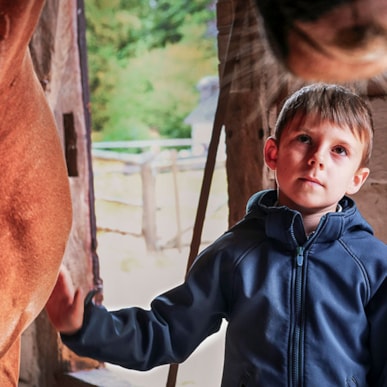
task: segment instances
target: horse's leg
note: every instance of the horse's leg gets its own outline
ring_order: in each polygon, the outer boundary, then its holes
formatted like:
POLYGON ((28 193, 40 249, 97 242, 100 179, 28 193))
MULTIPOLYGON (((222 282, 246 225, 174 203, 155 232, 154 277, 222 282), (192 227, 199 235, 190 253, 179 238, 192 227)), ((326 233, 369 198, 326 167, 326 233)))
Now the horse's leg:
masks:
POLYGON ((11 348, 7 352, 2 359, 0 363, 0 386, 5 387, 13 387, 18 385, 19 367, 20 349, 20 345, 21 339, 19 338, 15 340, 11 348))

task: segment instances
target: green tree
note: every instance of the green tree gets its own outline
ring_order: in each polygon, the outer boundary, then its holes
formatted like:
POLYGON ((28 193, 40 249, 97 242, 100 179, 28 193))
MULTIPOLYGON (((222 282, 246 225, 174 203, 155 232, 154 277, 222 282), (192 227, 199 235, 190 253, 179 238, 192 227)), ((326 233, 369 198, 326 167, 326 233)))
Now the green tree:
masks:
POLYGON ((197 103, 198 95, 196 89, 196 85, 199 79, 208 74, 214 74, 215 68, 213 58, 205 58, 200 48, 189 44, 180 44, 178 45, 169 45, 164 48, 154 49, 130 61, 126 68, 122 69, 120 75, 121 81, 112 92, 106 108, 113 113, 108 123, 110 130, 110 139, 119 138, 132 139, 140 137, 148 138, 156 133, 163 137, 189 137, 190 128, 183 124, 184 119, 197 103))
POLYGON ((148 138, 157 133, 162 136, 171 137, 187 137, 190 129, 184 125, 183 120, 196 104, 198 96, 195 86, 201 77, 216 73, 217 69, 215 43, 214 37, 208 35, 208 23, 214 20, 214 13, 210 5, 213 1, 206 0, 173 2, 164 0, 144 2, 131 0, 93 0, 86 2, 87 32, 89 59, 89 69, 93 130, 100 132, 100 139, 131 139, 148 138))
POLYGON ((176 43, 184 38, 184 26, 188 23, 193 23, 199 25, 205 25, 214 20, 213 2, 208 0, 182 0, 178 1, 174 0, 151 0, 150 29, 149 34, 152 38, 152 47, 162 47, 169 43, 176 43))

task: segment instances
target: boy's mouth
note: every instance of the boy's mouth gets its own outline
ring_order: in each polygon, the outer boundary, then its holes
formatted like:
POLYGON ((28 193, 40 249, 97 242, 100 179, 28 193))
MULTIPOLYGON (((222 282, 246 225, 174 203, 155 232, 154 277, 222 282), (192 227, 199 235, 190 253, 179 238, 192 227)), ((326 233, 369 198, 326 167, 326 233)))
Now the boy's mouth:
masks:
POLYGON ((323 186, 323 183, 318 179, 314 177, 310 176, 305 176, 307 177, 301 177, 300 180, 306 182, 316 184, 322 186, 323 186))

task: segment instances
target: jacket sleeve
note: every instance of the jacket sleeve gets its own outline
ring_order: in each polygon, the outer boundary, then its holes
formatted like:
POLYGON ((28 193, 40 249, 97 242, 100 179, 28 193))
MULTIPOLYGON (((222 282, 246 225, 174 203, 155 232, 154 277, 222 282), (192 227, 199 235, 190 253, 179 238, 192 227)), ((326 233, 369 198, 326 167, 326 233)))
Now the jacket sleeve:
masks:
POLYGON ((369 330, 371 357, 371 367, 369 375, 369 385, 375 387, 387 387, 387 304, 387 279, 386 277, 367 307, 367 312, 369 324, 369 330))
POLYGON ((145 370, 164 364, 183 362, 205 338, 219 329, 227 307, 221 283, 223 273, 221 253, 212 254, 213 249, 209 248, 196 261, 183 284, 159 296, 152 301, 150 310, 133 307, 115 311, 109 311, 105 308, 90 303, 86 306, 83 326, 77 334, 71 336, 61 335, 63 342, 71 349, 79 355, 93 358, 102 361, 116 364, 130 369, 145 370))

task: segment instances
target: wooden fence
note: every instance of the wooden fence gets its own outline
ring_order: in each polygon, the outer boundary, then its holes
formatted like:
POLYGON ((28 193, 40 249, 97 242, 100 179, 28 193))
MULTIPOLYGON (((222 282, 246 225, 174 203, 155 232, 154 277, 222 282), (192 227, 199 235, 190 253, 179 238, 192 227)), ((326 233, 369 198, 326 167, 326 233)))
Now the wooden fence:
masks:
MULTIPOLYGON (((148 252, 157 251, 161 248, 158 243, 156 224, 157 209, 156 190, 156 183, 157 173, 167 171, 172 173, 173 179, 173 190, 174 194, 177 232, 176 239, 176 247, 181 251, 181 238, 183 231, 181 225, 180 207, 179 188, 177 182, 177 175, 179 171, 184 170, 203 169, 206 161, 206 154, 199 156, 191 156, 190 149, 193 144, 192 139, 167 139, 163 140, 118 141, 106 142, 94 142, 92 146, 92 152, 93 158, 114 161, 120 161, 125 165, 125 169, 140 174, 142 187, 142 232, 148 252), (121 151, 130 149, 138 149, 142 151, 136 154, 121 151), (168 157, 161 151, 168 149, 168 157), (189 147, 183 151, 176 150, 182 147, 189 147), (162 153, 164 157, 159 157, 162 153)), ((219 166, 222 162, 223 161, 219 161, 219 166)))

